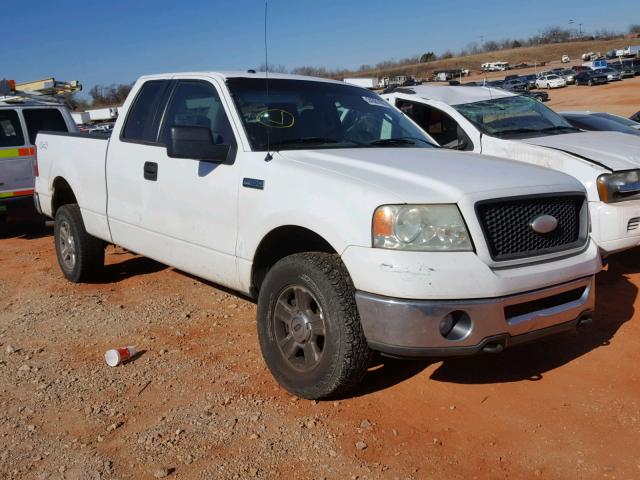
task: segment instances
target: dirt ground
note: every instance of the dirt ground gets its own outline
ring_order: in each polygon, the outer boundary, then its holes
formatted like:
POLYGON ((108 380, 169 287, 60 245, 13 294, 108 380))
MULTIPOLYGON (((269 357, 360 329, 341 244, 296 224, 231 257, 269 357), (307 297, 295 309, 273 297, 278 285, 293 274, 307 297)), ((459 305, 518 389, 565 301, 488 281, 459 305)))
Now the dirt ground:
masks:
MULTIPOLYGON (((323 403, 294 398, 278 387, 260 357, 255 326, 255 305, 248 300, 147 259, 109 247, 105 272, 100 283, 76 285, 64 281, 56 262, 50 228, 27 216, 0 226, 0 478, 13 479, 273 478, 338 479, 525 479, 640 479, 640 320, 636 312, 640 282, 640 249, 613 256, 607 269, 598 275, 597 310, 592 327, 512 349, 500 355, 442 361, 378 361, 355 396, 323 403), (115 369, 107 366, 102 357, 107 348, 132 344, 142 351, 137 358, 115 369)), ((627 114, 640 108, 640 78, 602 87, 571 87, 552 92, 551 106, 566 108, 590 108, 627 114)))

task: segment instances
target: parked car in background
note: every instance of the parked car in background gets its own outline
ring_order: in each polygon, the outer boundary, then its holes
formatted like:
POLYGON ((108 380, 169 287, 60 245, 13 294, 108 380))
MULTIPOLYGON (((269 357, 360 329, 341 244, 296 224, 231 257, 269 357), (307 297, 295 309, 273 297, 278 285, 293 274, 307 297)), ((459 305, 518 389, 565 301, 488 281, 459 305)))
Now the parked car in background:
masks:
POLYGON ((640 130, 640 122, 631 120, 633 119, 628 119, 622 116, 613 114, 606 112, 589 112, 590 114, 608 119, 634 129, 640 130))
POLYGON ((582 85, 586 85, 591 86, 595 85, 606 84, 608 81, 607 75, 594 70, 584 70, 577 73, 574 77, 574 81, 576 86, 582 85))
POLYGON ((566 87, 567 83, 565 79, 556 74, 551 74, 540 77, 536 81, 536 88, 545 88, 549 89, 566 87))
POLYGON ((529 89, 529 85, 527 81, 519 78, 511 78, 511 79, 503 81, 502 86, 503 89, 514 92, 527 92, 529 89))
POLYGON ((624 65, 629 68, 630 68, 634 71, 634 75, 640 75, 640 59, 627 59, 622 61, 623 65, 624 65))
POLYGON ((586 66, 580 65, 575 65, 570 68, 578 73, 587 70, 591 70, 591 68, 586 66))
POLYGON ((618 72, 622 79, 627 78, 631 78, 635 76, 634 69, 630 66, 625 65, 621 63, 609 63, 609 67, 618 72))
POLYGON ((614 69, 609 67, 604 67, 606 68, 598 68, 596 71, 601 74, 606 75, 609 82, 614 81, 618 81, 622 80, 622 77, 620 72, 614 69))
POLYGON ((535 74, 530 74, 526 75, 520 76, 520 78, 528 82, 529 86, 530 89, 535 87, 535 81, 537 80, 538 76, 535 74))
POLYGON ((564 54, 561 59, 561 63, 569 63, 571 60, 569 56, 569 55, 564 54))
POLYGON ((447 87, 421 86, 405 91, 382 95, 385 99, 408 115, 445 148, 471 151, 535 164, 562 171, 578 178, 587 189, 593 228, 592 235, 605 255, 606 254, 640 245, 640 138, 609 131, 582 131, 572 126, 557 113, 531 98, 496 89, 465 87, 447 87))
POLYGON ((374 350, 397 356, 445 356, 490 352, 590 321, 595 299, 594 276, 601 268, 596 244, 589 236, 588 202, 583 186, 574 178, 546 168, 437 148, 419 127, 371 91, 342 82, 270 73, 268 93, 265 89, 266 74, 253 72, 212 72, 154 75, 136 81, 110 136, 40 134, 37 139, 41 172, 37 182, 37 198, 43 212, 55 220, 54 234, 57 259, 64 277, 78 283, 102 271, 106 244, 110 242, 257 299, 258 339, 266 364, 278 382, 295 395, 311 399, 348 394, 364 379, 374 350))
MULTIPOLYGON (((640 130, 611 119, 596 112, 580 111, 573 111, 569 112, 557 112, 573 126, 582 130, 593 131, 612 131, 640 136, 640 130)), ((629 122, 636 123, 629 120, 629 122)))
POLYGON ((530 90, 529 92, 525 93, 522 94, 522 95, 530 97, 536 100, 541 102, 545 102, 549 100, 549 95, 546 91, 540 90, 530 90))
POLYGON ((565 69, 560 72, 560 74, 565 80, 568 86, 575 83, 575 75, 578 73, 571 69, 565 69))
POLYGON ((34 190, 35 156, 35 138, 40 130, 66 132, 78 132, 77 127, 67 108, 61 104, 54 101, 41 100, 21 96, 17 93, 9 93, 4 96, 0 96, 0 221, 13 211, 34 209, 33 194, 34 190))

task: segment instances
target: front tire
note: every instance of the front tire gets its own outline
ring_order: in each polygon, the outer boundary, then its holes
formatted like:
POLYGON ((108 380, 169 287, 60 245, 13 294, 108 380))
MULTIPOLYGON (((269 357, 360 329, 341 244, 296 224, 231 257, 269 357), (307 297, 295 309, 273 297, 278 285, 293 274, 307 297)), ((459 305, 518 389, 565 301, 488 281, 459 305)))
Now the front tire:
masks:
POLYGON ((345 394, 357 386, 367 371, 371 354, 362 329, 355 301, 355 290, 347 270, 337 255, 316 252, 296 254, 286 257, 275 264, 266 277, 261 287, 258 302, 258 333, 262 354, 269 369, 280 385, 293 394, 309 399, 321 399, 345 394))
POLYGON ((105 244, 102 240, 92 236, 86 231, 78 204, 69 204, 59 208, 55 215, 54 235, 57 259, 64 276, 70 281, 76 283, 82 282, 91 278, 104 266, 105 244))

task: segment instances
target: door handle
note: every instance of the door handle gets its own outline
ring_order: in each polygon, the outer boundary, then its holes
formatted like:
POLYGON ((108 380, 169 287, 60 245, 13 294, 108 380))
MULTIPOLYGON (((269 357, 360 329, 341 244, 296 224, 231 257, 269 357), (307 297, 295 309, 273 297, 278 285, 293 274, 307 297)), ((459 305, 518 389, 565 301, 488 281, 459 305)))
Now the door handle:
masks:
POLYGON ((157 181, 158 165, 158 164, 154 162, 145 162, 143 170, 145 180, 157 181))

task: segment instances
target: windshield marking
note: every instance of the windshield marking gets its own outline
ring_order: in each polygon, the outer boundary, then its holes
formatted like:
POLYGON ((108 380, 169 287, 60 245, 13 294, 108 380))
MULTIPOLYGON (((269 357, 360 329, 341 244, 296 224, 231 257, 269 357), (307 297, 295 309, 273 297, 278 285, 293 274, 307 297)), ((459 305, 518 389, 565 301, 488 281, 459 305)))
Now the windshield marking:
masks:
POLYGON ((284 110, 278 109, 269 109, 259 113, 256 117, 256 121, 265 126, 273 128, 291 128, 295 123, 295 118, 293 114, 284 110))

